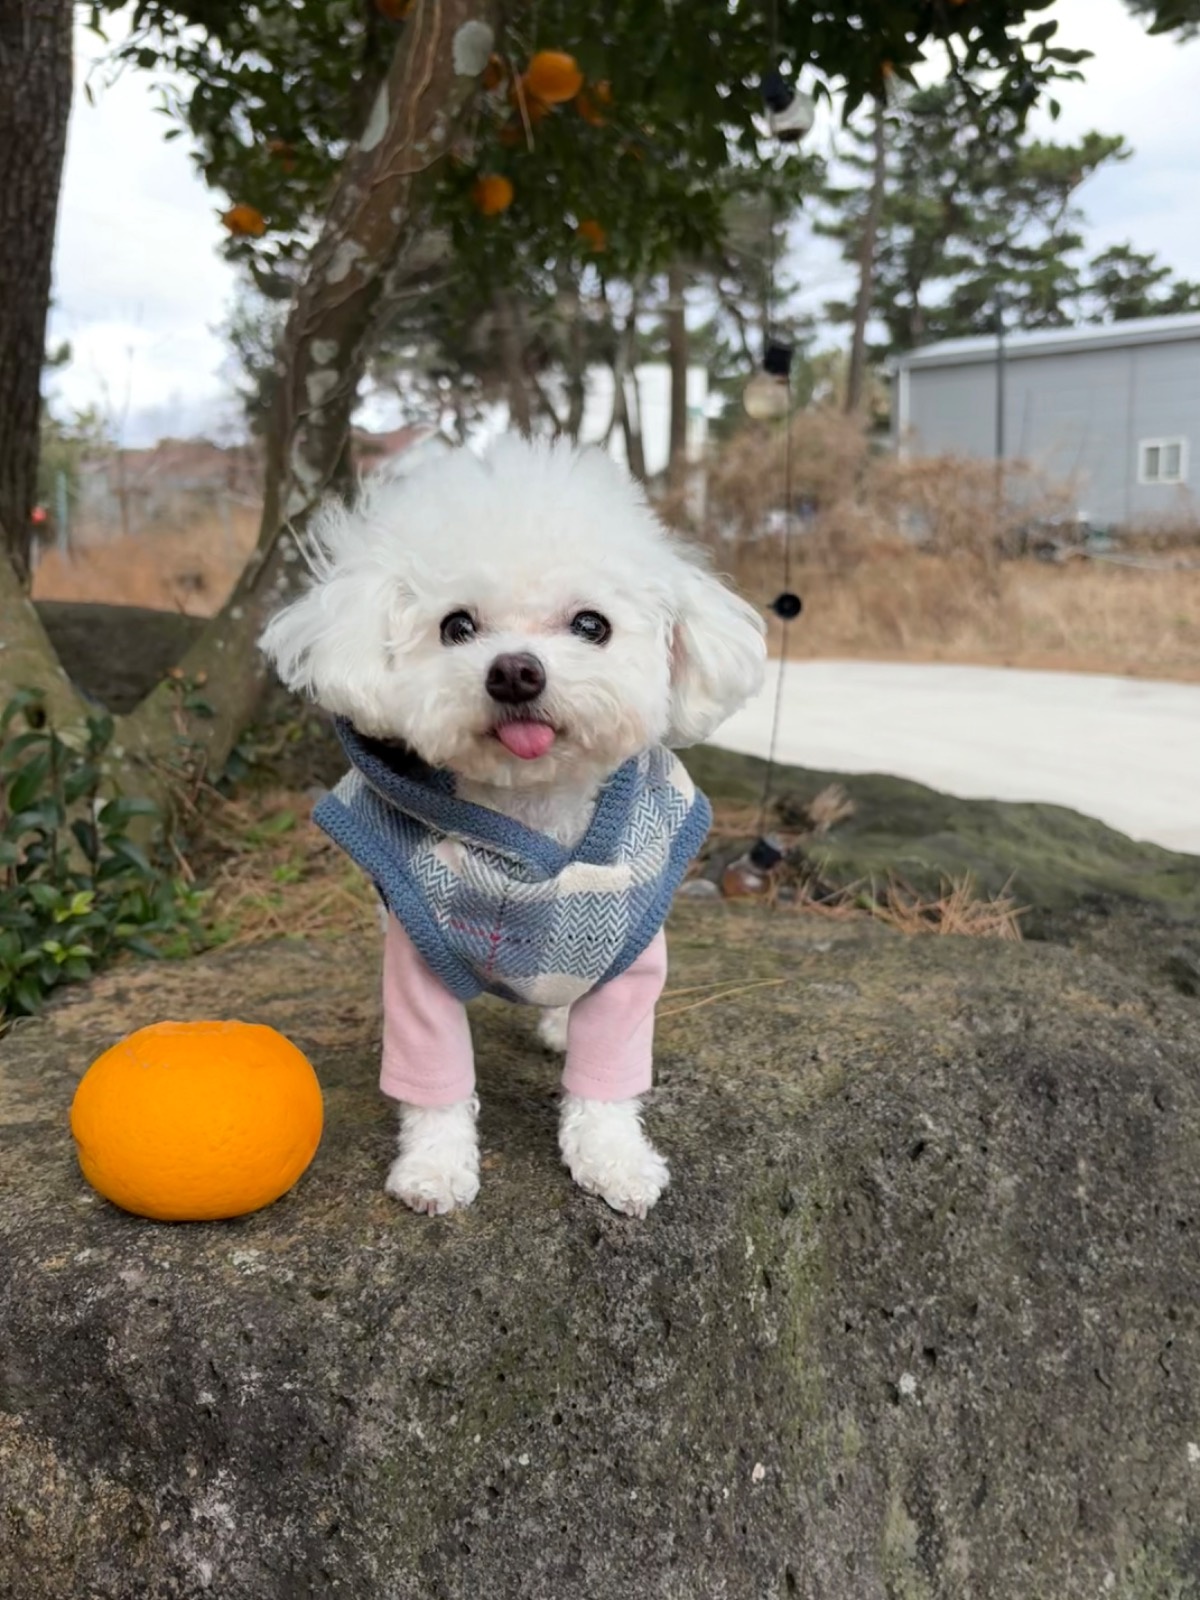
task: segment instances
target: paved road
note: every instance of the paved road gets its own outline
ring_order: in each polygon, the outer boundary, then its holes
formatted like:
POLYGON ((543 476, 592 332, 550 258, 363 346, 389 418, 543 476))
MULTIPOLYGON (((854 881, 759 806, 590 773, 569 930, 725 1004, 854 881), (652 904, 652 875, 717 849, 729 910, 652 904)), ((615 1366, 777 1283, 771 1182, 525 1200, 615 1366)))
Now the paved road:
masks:
MULTIPOLYGON (((1054 802, 1096 817, 1130 836, 1200 855, 1200 686, 1101 676, 956 666, 824 661, 786 665, 778 751, 781 762, 852 773, 879 772, 910 778, 963 797, 1054 802)), ((765 693, 721 729, 713 742, 744 754, 767 754, 777 669, 772 665, 765 693)))

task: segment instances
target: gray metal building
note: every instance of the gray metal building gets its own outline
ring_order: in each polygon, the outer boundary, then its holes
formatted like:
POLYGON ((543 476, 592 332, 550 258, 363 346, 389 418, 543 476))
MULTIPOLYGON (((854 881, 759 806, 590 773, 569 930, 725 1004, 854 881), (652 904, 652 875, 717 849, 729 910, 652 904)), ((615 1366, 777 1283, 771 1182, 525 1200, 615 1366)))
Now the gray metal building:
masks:
POLYGON ((893 424, 897 448, 906 455, 953 455, 1024 460, 1049 476, 1075 484, 1077 512, 1095 526, 1133 525, 1200 514, 1200 313, 1123 321, 1108 325, 1006 335, 1002 362, 996 336, 944 341, 908 353, 894 362, 893 424))

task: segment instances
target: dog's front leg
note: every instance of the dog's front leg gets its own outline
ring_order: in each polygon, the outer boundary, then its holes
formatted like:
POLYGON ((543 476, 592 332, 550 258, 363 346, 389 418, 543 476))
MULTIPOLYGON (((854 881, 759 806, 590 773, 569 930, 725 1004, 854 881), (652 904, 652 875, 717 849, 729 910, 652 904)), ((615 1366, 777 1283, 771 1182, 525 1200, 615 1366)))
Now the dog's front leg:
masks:
POLYGON ((644 953, 620 976, 581 997, 570 1009, 559 1135, 560 1150, 574 1180, 587 1191, 598 1195, 617 1211, 643 1218, 670 1182, 667 1164, 642 1131, 640 1095, 651 1087, 654 1009, 667 977, 666 936, 660 931, 644 953))
POLYGON ((465 1007, 431 972, 396 919, 388 917, 385 938, 383 976, 383 1048, 380 1086, 385 1094, 400 1102, 399 1152, 388 1173, 385 1189, 415 1211, 438 1216, 472 1203, 479 1189, 479 1153, 476 1126, 479 1104, 474 1091, 473 1051, 465 1007))

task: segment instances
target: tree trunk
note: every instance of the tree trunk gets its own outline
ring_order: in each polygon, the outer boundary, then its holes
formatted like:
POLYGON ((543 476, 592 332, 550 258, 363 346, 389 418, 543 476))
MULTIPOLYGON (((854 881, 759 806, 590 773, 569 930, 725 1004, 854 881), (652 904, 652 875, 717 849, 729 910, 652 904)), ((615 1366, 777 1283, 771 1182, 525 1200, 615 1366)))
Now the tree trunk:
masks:
POLYGON ((625 380, 627 386, 622 418, 629 470, 637 480, 644 483, 647 478, 641 418, 640 392, 636 367, 631 365, 625 380), (628 402, 632 395, 632 407, 628 402))
POLYGON ((681 487, 685 481, 687 464, 688 384, 689 346, 685 315, 685 299, 686 277, 681 267, 673 264, 668 270, 668 297, 666 309, 666 322, 670 376, 670 406, 667 478, 669 486, 674 489, 681 487))
MULTIPOLYGON (((345 159, 318 242, 288 320, 281 351, 283 365, 267 428, 264 503, 257 546, 229 599, 180 664, 182 680, 164 683, 119 724, 115 742, 128 757, 145 763, 168 791, 172 775, 219 771, 257 707, 265 674, 255 644, 266 619, 288 588, 299 552, 279 536, 284 525, 301 525, 330 482, 342 453, 363 367, 393 298, 445 252, 445 240, 431 225, 431 185, 422 180, 449 147, 478 78, 456 73, 453 56, 454 35, 470 19, 495 24, 499 0, 446 0, 414 7, 360 140, 345 159), (215 712, 210 718, 184 713, 180 683, 198 685, 215 712)), ((0 572, 0 638, 20 637, 19 659, 0 656, 2 683, 55 686, 61 702, 62 672, 32 609, 14 588, 9 569, 0 572)))
POLYGON ((578 443, 584 419, 587 389, 586 376, 586 357, 582 311, 578 291, 570 291, 571 317, 568 333, 567 416, 563 428, 571 443, 578 443))
POLYGON ((854 318, 845 408, 848 415, 860 411, 864 393, 866 369, 866 331, 873 303, 875 265, 886 183, 886 104, 880 99, 876 104, 873 140, 874 153, 872 183, 859 254, 859 285, 854 318))
POLYGON ((42 373, 59 191, 72 89, 72 0, 2 0, 0 7, 0 371, 0 529, 8 559, 23 586, 30 580, 31 515, 36 491, 42 373))
POLYGON ((511 292, 497 290, 494 297, 497 328, 497 337, 511 420, 522 436, 529 437, 532 432, 532 413, 530 393, 524 366, 524 352, 518 326, 516 306, 511 292))

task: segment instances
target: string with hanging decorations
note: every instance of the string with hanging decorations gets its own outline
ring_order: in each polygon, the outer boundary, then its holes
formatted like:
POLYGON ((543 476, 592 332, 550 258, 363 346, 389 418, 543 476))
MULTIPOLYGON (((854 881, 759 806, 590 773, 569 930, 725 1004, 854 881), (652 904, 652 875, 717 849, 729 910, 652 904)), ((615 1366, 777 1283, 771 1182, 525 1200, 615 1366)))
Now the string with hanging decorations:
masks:
MULTIPOLYGON (((792 588, 792 382, 793 347, 775 332, 776 215, 773 202, 767 224, 763 356, 760 370, 751 377, 743 392, 743 405, 752 421, 783 424, 784 458, 783 483, 783 568, 781 589, 768 608, 781 623, 780 641, 771 728, 758 820, 759 835, 752 848, 725 869, 721 886, 727 895, 752 895, 766 892, 771 874, 784 857, 783 845, 767 829, 775 768, 791 625, 802 615, 803 600, 792 588)), ((797 144, 812 127, 815 117, 814 101, 786 76, 779 58, 774 4, 771 6, 771 62, 760 83, 769 134, 781 146, 797 144)))

